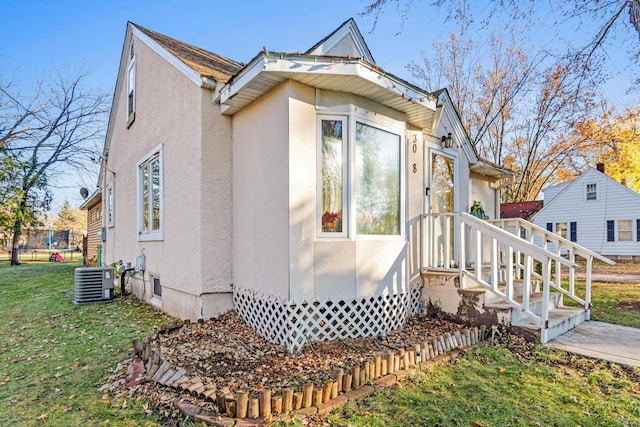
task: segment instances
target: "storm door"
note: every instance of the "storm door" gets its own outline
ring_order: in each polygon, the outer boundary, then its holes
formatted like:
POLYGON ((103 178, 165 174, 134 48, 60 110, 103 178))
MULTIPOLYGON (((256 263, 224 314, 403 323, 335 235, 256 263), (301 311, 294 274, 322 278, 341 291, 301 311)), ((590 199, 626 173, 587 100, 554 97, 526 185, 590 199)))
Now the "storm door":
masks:
POLYGON ((430 268, 451 268, 456 266, 455 227, 455 218, 449 214, 455 212, 456 206, 456 163, 456 159, 435 150, 429 150, 429 158, 427 163, 429 170, 426 175, 429 181, 427 185, 427 213, 429 233, 426 250, 430 268))

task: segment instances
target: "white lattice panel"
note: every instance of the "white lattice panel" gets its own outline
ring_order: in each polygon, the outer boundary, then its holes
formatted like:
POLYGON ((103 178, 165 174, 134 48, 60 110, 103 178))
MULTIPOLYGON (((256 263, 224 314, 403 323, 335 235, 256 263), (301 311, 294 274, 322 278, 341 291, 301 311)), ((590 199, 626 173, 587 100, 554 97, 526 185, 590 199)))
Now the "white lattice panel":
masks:
POLYGON ((420 290, 421 282, 411 283, 409 291, 398 294, 385 293, 378 295, 348 299, 318 299, 284 300, 243 288, 234 288, 233 300, 237 313, 263 337, 273 343, 286 346, 289 351, 298 351, 309 341, 327 341, 343 338, 353 338, 375 336, 404 326, 408 318, 420 311, 420 290))

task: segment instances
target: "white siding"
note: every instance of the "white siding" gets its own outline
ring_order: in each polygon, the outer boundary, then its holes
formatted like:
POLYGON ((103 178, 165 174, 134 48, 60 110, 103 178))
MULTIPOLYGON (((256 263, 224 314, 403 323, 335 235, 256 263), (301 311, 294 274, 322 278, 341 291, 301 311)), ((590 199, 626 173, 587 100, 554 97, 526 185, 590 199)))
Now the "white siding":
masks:
POLYGON ((569 184, 548 204, 534 216, 533 221, 536 225, 546 229, 548 223, 553 223, 555 232, 555 224, 559 222, 566 222, 568 229, 567 239, 569 236, 569 222, 577 222, 577 243, 602 255, 620 255, 625 256, 640 255, 640 244, 637 240, 636 220, 640 218, 640 195, 613 180, 595 169, 590 169, 569 184), (618 220, 633 220, 633 241, 618 241, 618 220), (586 184, 596 183, 598 187, 598 200, 586 200, 585 190, 586 184), (615 220, 615 242, 607 242, 607 220, 615 220))

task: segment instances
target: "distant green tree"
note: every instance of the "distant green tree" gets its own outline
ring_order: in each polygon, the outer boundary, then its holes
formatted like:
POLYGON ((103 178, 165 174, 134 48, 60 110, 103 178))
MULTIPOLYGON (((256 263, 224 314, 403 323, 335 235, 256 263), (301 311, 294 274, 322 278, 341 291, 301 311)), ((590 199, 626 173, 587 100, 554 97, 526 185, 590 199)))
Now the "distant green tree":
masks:
POLYGON ((78 219, 75 213, 72 209, 68 200, 65 201, 58 214, 54 222, 54 228, 63 230, 67 230, 73 228, 76 224, 78 219))

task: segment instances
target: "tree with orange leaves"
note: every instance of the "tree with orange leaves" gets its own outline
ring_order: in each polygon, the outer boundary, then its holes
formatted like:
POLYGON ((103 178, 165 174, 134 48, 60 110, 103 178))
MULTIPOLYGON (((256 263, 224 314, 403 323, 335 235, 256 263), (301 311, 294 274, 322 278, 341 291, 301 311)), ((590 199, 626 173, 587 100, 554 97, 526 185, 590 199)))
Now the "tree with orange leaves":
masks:
POLYGON ((572 138, 575 143, 583 143, 595 148, 590 154, 590 161, 594 163, 601 162, 606 164, 605 172, 608 176, 640 193, 640 107, 636 106, 635 108, 627 107, 622 114, 616 114, 610 109, 602 114, 600 118, 584 120, 576 124, 572 138))

